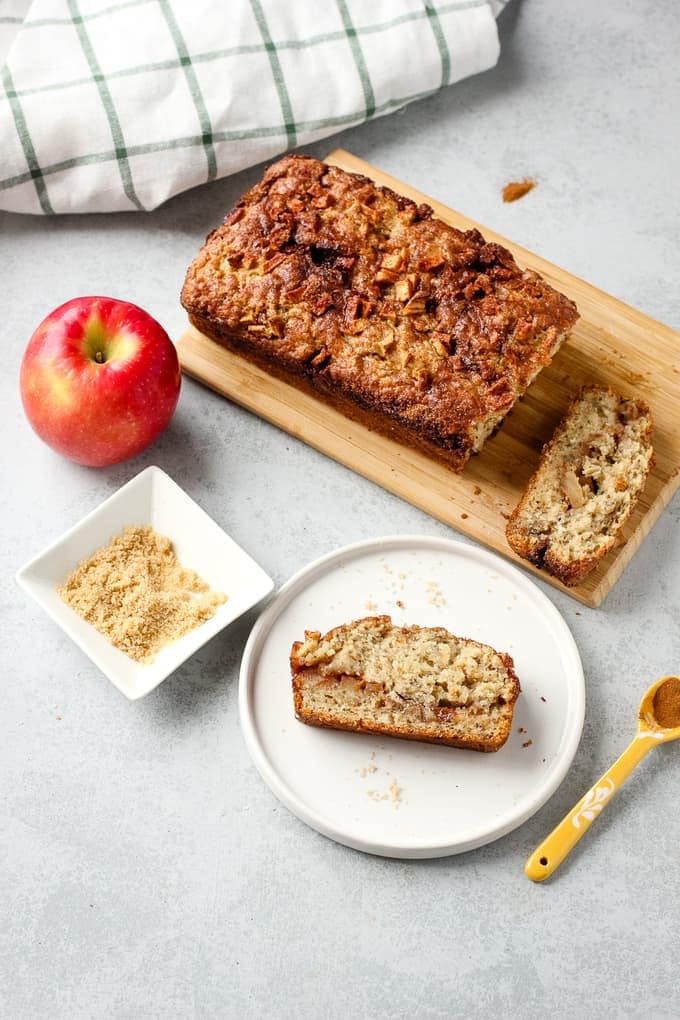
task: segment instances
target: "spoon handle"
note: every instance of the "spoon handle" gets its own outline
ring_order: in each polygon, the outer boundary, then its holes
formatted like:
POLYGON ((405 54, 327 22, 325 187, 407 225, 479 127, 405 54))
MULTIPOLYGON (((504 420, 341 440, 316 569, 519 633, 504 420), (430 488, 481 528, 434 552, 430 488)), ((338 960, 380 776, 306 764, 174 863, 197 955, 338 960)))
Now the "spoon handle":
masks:
POLYGON ((541 882, 552 874, 588 829, 614 794, 645 755, 658 741, 647 735, 637 735, 624 752, 536 849, 527 860, 524 873, 534 882, 541 882))

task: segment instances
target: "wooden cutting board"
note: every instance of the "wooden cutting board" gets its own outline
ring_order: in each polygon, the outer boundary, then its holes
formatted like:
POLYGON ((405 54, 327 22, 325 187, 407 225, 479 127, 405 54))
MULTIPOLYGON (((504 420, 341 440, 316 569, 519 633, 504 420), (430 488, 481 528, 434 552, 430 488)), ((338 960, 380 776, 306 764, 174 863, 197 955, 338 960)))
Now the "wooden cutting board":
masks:
POLYGON ((665 326, 344 151, 336 149, 326 161, 347 170, 360 173, 417 201, 430 203, 438 217, 460 229, 479 228, 486 238, 508 247, 521 266, 534 269, 577 303, 581 316, 567 342, 506 419, 499 432, 458 476, 444 465, 353 422, 318 399, 272 376, 214 343, 190 326, 177 345, 184 372, 456 529, 490 547, 589 606, 599 606, 660 515, 680 482, 680 336, 665 326), (656 461, 643 494, 624 530, 624 540, 581 585, 571 590, 516 556, 508 547, 504 532, 506 517, 516 503, 539 458, 540 451, 581 383, 607 383, 626 396, 639 396, 650 404, 655 426, 654 442, 656 461))

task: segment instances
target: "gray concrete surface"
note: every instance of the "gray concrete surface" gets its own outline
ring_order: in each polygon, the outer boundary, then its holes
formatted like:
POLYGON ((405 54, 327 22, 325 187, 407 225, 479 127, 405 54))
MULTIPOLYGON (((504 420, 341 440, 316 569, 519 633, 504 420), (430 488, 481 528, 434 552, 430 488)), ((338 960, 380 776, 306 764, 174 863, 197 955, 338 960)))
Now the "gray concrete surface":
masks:
MULTIPOLYGON (((223 1018, 678 1017, 680 920, 680 747, 661 748, 648 759, 551 884, 531 886, 521 871, 526 855, 627 743, 640 693, 652 679, 680 669, 680 502, 676 497, 601 610, 590 611, 546 588, 574 632, 585 664, 588 704, 583 740, 569 776, 548 804, 523 827, 491 846, 458 858, 412 864, 371 858, 333 844, 304 826, 275 801, 248 761, 237 720, 237 669, 253 614, 214 640, 145 701, 130 705, 14 585, 15 568, 148 463, 163 466, 281 582, 304 563, 340 544, 385 533, 449 534, 447 528, 188 380, 176 416, 166 434, 136 461, 98 472, 58 459, 32 435, 16 397, 18 363, 31 330, 51 307, 84 291, 109 293, 141 303, 177 335, 184 322, 177 295, 186 265, 204 234, 259 171, 254 170, 175 199, 155 214, 57 219, 0 218, 3 324, 2 647, 0 1015, 4 1018, 223 1018)), ((337 137, 338 143, 678 329, 680 325, 677 109, 680 101, 680 14, 676 6, 647 0, 609 3, 514 2, 501 19, 502 55, 497 69, 388 118, 337 137), (503 206, 498 191, 508 179, 534 174, 540 186, 520 203, 503 206)), ((319 156, 336 143, 316 145, 319 156)))

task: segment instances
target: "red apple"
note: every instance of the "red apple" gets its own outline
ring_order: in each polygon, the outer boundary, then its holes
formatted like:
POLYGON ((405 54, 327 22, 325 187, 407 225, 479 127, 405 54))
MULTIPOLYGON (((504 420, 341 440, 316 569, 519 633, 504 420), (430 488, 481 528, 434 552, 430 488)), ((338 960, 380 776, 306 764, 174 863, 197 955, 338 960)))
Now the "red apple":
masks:
POLYGON ((180 387, 180 369, 176 349, 159 323, 137 305, 101 296, 76 297, 55 309, 38 327, 30 339, 21 364, 20 385, 24 410, 35 432, 54 450, 77 463, 89 466, 105 466, 132 457, 148 446, 169 423, 177 403, 180 387))

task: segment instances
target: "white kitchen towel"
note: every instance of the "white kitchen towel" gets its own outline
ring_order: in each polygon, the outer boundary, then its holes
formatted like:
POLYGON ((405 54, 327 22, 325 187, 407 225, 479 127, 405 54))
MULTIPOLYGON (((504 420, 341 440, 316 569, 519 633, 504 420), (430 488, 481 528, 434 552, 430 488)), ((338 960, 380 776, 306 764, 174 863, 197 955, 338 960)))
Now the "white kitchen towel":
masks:
POLYGON ((229 174, 352 125, 386 114, 463 78, 493 66, 500 52, 495 18, 504 4, 499 0, 119 0, 0 0, 0 208, 25 213, 57 213, 150 210, 185 189, 229 174))

